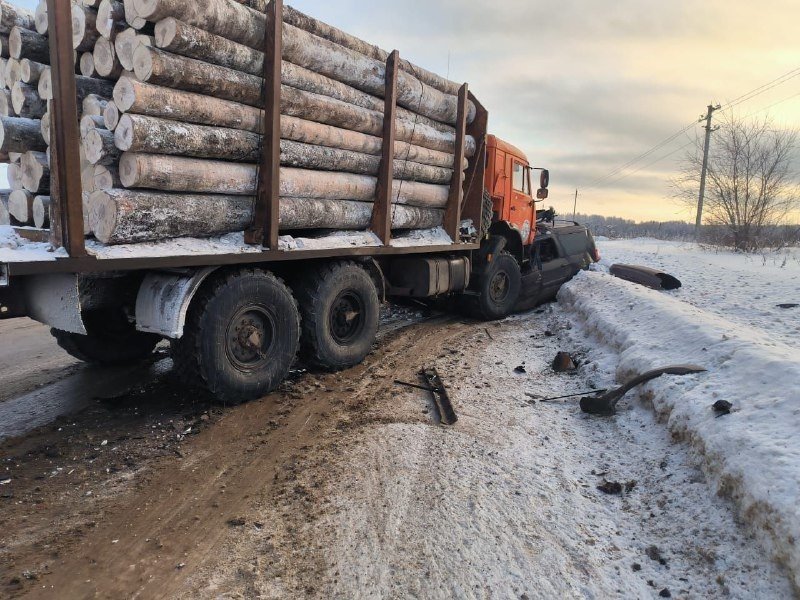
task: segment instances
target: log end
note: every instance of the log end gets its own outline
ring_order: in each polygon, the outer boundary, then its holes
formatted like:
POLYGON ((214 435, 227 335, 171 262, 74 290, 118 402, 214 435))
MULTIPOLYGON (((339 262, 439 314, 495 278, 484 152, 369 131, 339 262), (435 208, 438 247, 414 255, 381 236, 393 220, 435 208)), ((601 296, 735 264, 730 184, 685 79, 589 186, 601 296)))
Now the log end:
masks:
POLYGON ((112 101, 106 105, 103 115, 105 127, 110 131, 115 131, 115 130, 119 123, 120 117, 120 112, 115 103, 112 101))
POLYGON ((157 48, 169 48, 174 41, 177 31, 177 20, 171 17, 159 21, 155 27, 155 43, 157 48))
POLYGON ((140 44, 135 50, 133 56, 133 62, 134 72, 137 78, 141 81, 147 81, 152 77, 153 71, 153 57, 150 48, 142 44, 140 44))
POLYGON ((49 226, 50 198, 49 196, 38 196, 34 198, 32 209, 32 216, 35 227, 41 229, 49 226))
POLYGON ((117 205, 112 198, 110 192, 102 190, 92 193, 88 201, 89 225, 95 236, 99 241, 106 244, 111 243, 117 223, 117 205))
POLYGON ((34 16, 35 30, 41 35, 46 35, 49 28, 49 24, 47 4, 44 2, 40 2, 35 10, 34 16))
POLYGON ((133 8, 136 14, 140 19, 149 20, 155 20, 150 18, 155 14, 158 8, 159 4, 158 0, 133 0, 133 8))
POLYGON ((133 144, 133 122, 129 115, 123 115, 120 119, 114 133, 116 147, 123 151, 130 150, 133 144))
POLYGON ((82 75, 89 77, 93 76, 95 73, 95 68, 94 57, 92 52, 83 52, 80 58, 80 70, 82 75))
POLYGON ((133 82, 128 76, 123 76, 118 81, 115 86, 113 93, 113 98, 117 108, 122 112, 128 112, 135 103, 136 96, 133 82))
POLYGON ((136 153, 123 153, 120 159, 119 166, 119 178, 122 185, 127 188, 134 187, 139 179, 139 162, 138 162, 136 153))
POLYGON ((21 31, 19 27, 15 26, 12 29, 9 35, 9 53, 10 57, 18 60, 21 56, 23 44, 21 31))

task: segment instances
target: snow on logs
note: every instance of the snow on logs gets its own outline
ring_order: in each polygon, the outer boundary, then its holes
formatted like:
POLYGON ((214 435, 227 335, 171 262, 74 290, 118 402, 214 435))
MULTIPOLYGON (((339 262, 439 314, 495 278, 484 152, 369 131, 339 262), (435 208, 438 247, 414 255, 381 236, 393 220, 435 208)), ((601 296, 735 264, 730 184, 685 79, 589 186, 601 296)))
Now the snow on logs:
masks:
MULTIPOLYGON (((266 0, 82 0, 70 4, 78 74, 76 81, 81 129, 81 168, 88 228, 104 243, 126 243, 241 231, 251 224, 263 130, 263 79, 266 0)), ((362 229, 369 228, 381 162, 387 52, 289 7, 284 7, 280 111, 281 229, 362 229)), ((459 85, 401 59, 398 74, 393 195, 394 228, 420 228, 441 225, 453 174, 459 85)), ((0 0, 0 35, 8 36, 2 74, 8 89, 0 100, 9 116, 0 116, 0 153, 19 153, 20 191, 31 195, 27 222, 47 223, 49 216, 49 172, 46 153, 50 126, 49 101, 52 97, 46 0, 40 0, 35 15, 0 0)), ((466 157, 477 153, 476 139, 466 136, 466 157)), ((467 119, 472 122, 476 107, 469 101, 467 119)))

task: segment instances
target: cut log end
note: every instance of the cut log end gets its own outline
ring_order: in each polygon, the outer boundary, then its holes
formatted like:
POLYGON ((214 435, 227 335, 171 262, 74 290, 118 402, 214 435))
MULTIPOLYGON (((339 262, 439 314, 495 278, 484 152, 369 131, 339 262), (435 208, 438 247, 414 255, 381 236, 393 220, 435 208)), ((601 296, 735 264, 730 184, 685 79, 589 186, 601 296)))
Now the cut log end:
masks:
POLYGON ((33 202, 32 209, 32 216, 35 227, 40 229, 49 227, 50 223, 50 207, 51 201, 49 196, 36 196, 33 202))
POLYGON ((114 132, 116 146, 122 151, 127 151, 133 146, 134 136, 134 131, 133 122, 129 115, 123 115, 120 119, 114 132))
POLYGON ((121 115, 119 110, 114 102, 109 102, 104 110, 103 115, 105 127, 110 131, 115 131, 120 121, 121 115))
POLYGON ((169 17, 158 22, 155 28, 155 38, 156 46, 160 48, 170 47, 174 40, 177 34, 177 23, 175 19, 171 17, 169 17))
POLYGON ((134 72, 137 78, 142 81, 147 81, 153 76, 153 58, 152 54, 146 46, 141 45, 134 50, 133 61, 134 72))
POLYGON ((125 112, 129 111, 136 101, 136 95, 133 83, 128 77, 121 77, 116 85, 113 93, 114 101, 120 111, 125 112))

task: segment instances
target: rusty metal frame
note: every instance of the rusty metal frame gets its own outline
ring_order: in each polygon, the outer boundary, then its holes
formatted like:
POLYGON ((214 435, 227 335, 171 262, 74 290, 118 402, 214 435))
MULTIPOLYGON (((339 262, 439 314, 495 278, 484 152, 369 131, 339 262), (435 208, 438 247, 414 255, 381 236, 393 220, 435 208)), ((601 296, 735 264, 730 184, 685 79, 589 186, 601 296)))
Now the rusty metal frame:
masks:
POLYGON ((457 109, 455 149, 453 174, 451 182, 449 196, 444 218, 444 228, 447 233, 457 245, 460 241, 461 214, 463 206, 465 181, 462 181, 463 175, 462 167, 465 156, 468 99, 469 89, 466 83, 459 89, 457 109))
POLYGON ((72 18, 68 3, 61 0, 47 0, 53 97, 51 115, 51 199, 52 205, 51 240, 54 246, 63 246, 71 257, 86 257, 82 191, 80 172, 80 152, 77 97, 72 39, 72 18))
POLYGON ((466 192, 463 202, 462 219, 470 219, 476 224, 481 222, 483 211, 484 183, 486 168, 486 140, 488 133, 488 112, 471 91, 468 96, 470 101, 476 106, 476 114, 474 120, 467 127, 466 133, 474 138, 477 146, 475 155, 470 159, 468 168, 466 172, 466 192))
POLYGON ((282 26, 283 0, 271 0, 267 8, 266 21, 264 75, 264 111, 262 151, 258 174, 258 181, 253 224, 245 233, 245 242, 252 245, 261 245, 277 250, 279 237, 280 201, 280 159, 281 123, 280 104, 281 98, 282 26))
POLYGON ((382 156, 376 189, 376 195, 372 215, 371 228, 384 245, 388 246, 391 242, 392 212, 392 197, 394 174, 394 159, 396 132, 397 87, 399 64, 399 52, 395 49, 389 56, 386 63, 385 78, 385 99, 383 129, 382 156))

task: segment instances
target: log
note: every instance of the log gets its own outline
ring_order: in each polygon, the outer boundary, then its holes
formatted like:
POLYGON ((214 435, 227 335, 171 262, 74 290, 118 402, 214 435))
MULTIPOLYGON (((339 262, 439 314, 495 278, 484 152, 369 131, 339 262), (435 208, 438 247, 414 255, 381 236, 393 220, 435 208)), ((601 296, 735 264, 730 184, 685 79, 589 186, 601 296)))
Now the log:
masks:
POLYGON ((123 0, 123 2, 125 13, 125 20, 132 29, 139 30, 145 29, 148 24, 147 19, 140 16, 134 4, 134 0, 123 0))
POLYGON ((94 190, 108 190, 122 187, 117 167, 113 165, 94 165, 94 190))
POLYGON ((8 35, 0 34, 0 58, 4 58, 6 59, 10 57, 9 44, 8 35))
POLYGON ((10 58, 5 62, 4 69, 4 80, 5 86, 11 89, 15 83, 21 80, 21 63, 16 59, 10 58))
POLYGON ((82 115, 103 115, 105 109, 109 101, 105 98, 94 94, 89 94, 83 99, 82 106, 82 115))
MULTIPOLYGON (((346 82, 368 93, 382 97, 385 91, 385 60, 377 60, 293 26, 284 24, 284 58, 294 63, 346 82)), ((178 18, 191 25, 256 49, 263 49, 265 30, 266 16, 226 0, 196 0, 190 10, 182 0, 135 0, 136 11, 150 20, 155 21, 170 17, 178 18)), ((405 71, 399 70, 397 104, 439 121, 454 124, 457 116, 457 95, 446 94, 433 87, 425 85, 413 75, 405 71)), ((474 119, 475 106, 470 101, 468 112, 468 123, 474 119)))
POLYGON ((3 190, 0 194, 0 226, 8 226, 12 224, 10 214, 8 208, 8 197, 10 194, 10 190, 3 190))
POLYGON ((92 77, 97 75, 94 59, 93 52, 82 52, 80 60, 80 71, 82 75, 88 77, 92 77))
POLYGON ((81 138, 85 139, 92 130, 99 128, 105 128, 104 119, 102 116, 94 115, 84 115, 80 121, 80 130, 81 138))
POLYGON ((49 161, 47 155, 43 152, 35 152, 31 151, 24 154, 21 161, 22 173, 22 180, 24 189, 34 194, 45 194, 49 193, 50 185, 50 174, 49 161))
POLYGON ((113 101, 107 103, 106 107, 103 113, 104 124, 106 129, 110 131, 115 131, 121 117, 121 114, 116 105, 113 101))
POLYGON ((41 119, 47 112, 47 102, 41 99, 36 89, 26 83, 16 82, 12 89, 12 103, 15 113, 20 117, 34 119, 41 119))
POLYGON ((36 196, 33 201, 32 208, 32 216, 35 227, 41 229, 50 227, 50 218, 51 200, 49 196, 36 196))
POLYGON ((45 141, 49 148, 51 139, 50 136, 50 112, 48 111, 42 118, 40 124, 40 130, 42 137, 45 141))
MULTIPOLYGON (((156 46, 173 53, 260 77, 263 73, 263 52, 242 45, 191 26, 173 18, 168 18, 158 23, 155 30, 156 46)), ((283 68, 282 75, 283 83, 307 91, 324 94, 367 109, 383 112, 385 104, 382 100, 339 82, 295 65, 289 64, 283 68)), ((453 128, 399 107, 398 113, 412 121, 433 127, 442 132, 454 134, 453 128)))
POLYGON ((39 34, 44 35, 48 34, 49 26, 48 9, 46 0, 40 0, 35 10, 34 17, 35 29, 39 34))
POLYGON ((47 67, 47 65, 25 58, 20 61, 20 75, 21 81, 32 86, 37 86, 41 75, 47 67))
MULTIPOLYGON (((128 152, 123 154, 119 164, 120 180, 126 188, 145 188, 166 191, 247 195, 256 193, 257 169, 256 164, 243 164, 161 155, 128 152)), ((369 201, 375 198, 376 178, 357 174, 319 171, 285 167, 281 169, 281 196, 369 201)), ((393 190, 395 203, 434 208, 441 208, 446 205, 448 187, 407 181, 395 181, 393 190)))
MULTIPOLYGON (((283 12, 283 21, 298 28, 384 63, 388 61, 389 53, 374 45, 368 43, 339 29, 313 18, 288 5, 284 5, 283 12)), ((424 83, 446 94, 457 96, 461 86, 438 75, 411 63, 401 58, 399 66, 403 71, 413 74, 424 83)))
POLYGON ((181 2, 181 0, 133 0, 134 11, 141 17, 154 22, 170 17, 178 18, 189 24, 204 30, 254 48, 263 48, 265 37, 265 16, 242 5, 224 0, 195 0, 191 3, 181 2))
POLYGON ((125 29, 125 11, 124 4, 115 0, 102 0, 97 7, 97 17, 96 26, 99 34, 104 38, 108 40, 113 40, 116 35, 121 31, 125 29))
POLYGON ((136 49, 139 45, 154 46, 154 39, 152 36, 144 35, 138 30, 132 27, 122 32, 118 33, 114 41, 117 56, 124 69, 132 72, 134 68, 133 56, 136 49))
MULTIPOLYGON (((262 79, 241 72, 170 54, 154 48, 140 46, 135 52, 134 59, 136 76, 141 81, 192 92, 205 93, 227 100, 255 106, 261 104, 261 89, 262 79)), ((376 111, 370 111, 327 96, 296 89, 289 84, 282 86, 281 111, 285 114, 374 135, 382 134, 383 114, 376 111)), ((400 116, 397 120, 397 139, 435 150, 454 153, 455 137, 454 130, 447 134, 400 116)), ((290 69, 290 63, 283 63, 284 70, 309 80, 313 75, 309 70, 290 69)), ((475 141, 471 136, 467 140, 468 156, 475 153, 475 141)))
POLYGON ((11 193, 8 202, 8 210, 11 217, 21 224, 25 225, 32 222, 33 214, 33 202, 35 195, 26 190, 16 190, 11 193))
POLYGON ((18 27, 31 30, 35 29, 34 15, 31 11, 14 5, 9 2, 2 0, 0 3, 0 33, 9 34, 14 27, 18 27))
POLYGON ((119 149, 115 146, 114 133, 105 129, 95 129, 90 131, 84 139, 84 146, 86 154, 86 159, 92 164, 112 165, 118 162, 121 154, 119 149))
POLYGON ((7 89, 2 89, 0 92, 0 116, 6 116, 13 115, 13 107, 11 95, 11 90, 7 89))
MULTIPOLYGON (((86 97, 92 94, 105 98, 110 98, 113 93, 114 82, 79 75, 75 77, 78 103, 81 104, 86 97)), ((51 73, 51 69, 47 68, 43 72, 40 78, 38 89, 39 95, 46 100, 53 100, 51 73)))
POLYGON ((0 151, 7 152, 16 152, 23 153, 31 150, 36 151, 46 151, 47 145, 42 137, 40 123, 38 120, 22 118, 8 117, 2 117, 0 120, 0 151))
MULTIPOLYGON (((89 202, 90 226, 98 240, 106 244, 126 244, 187 237, 204 237, 242 231, 252 223, 254 201, 252 197, 242 196, 171 194, 131 190, 108 190, 93 193, 89 202)), ((363 202, 281 198, 280 207, 280 225, 282 230, 323 229, 363 229, 369 226, 373 204, 363 202)), ((397 229, 431 228, 441 224, 444 215, 442 210, 399 206, 393 212, 393 227, 397 229)))
POLYGON ((10 163, 7 168, 7 177, 11 189, 14 190, 24 189, 22 182, 22 171, 21 166, 19 162, 15 163, 10 163))
POLYGON ((117 80, 123 71, 123 68, 117 57, 113 42, 105 38, 101 38, 95 43, 93 55, 95 68, 99 76, 108 79, 117 80))
POLYGON ((97 40, 101 37, 97 29, 96 21, 97 19, 97 10, 78 4, 72 4, 72 22, 73 48, 79 52, 88 51, 92 50, 97 40))
POLYGON ((91 193, 95 191, 96 187, 94 177, 94 173, 95 165, 88 164, 82 167, 81 172, 81 179, 82 191, 85 193, 91 193))
POLYGON ((34 31, 20 27, 14 27, 9 36, 9 50, 11 57, 19 60, 26 58, 45 64, 50 64, 50 59, 48 38, 34 31))
MULTIPOLYGON (((244 105, 197 94, 155 86, 129 78, 122 77, 114 88, 114 102, 120 111, 177 120, 183 122, 239 129, 256 133, 261 132, 263 120, 258 109, 244 105)), ((281 120, 282 137, 290 140, 378 155, 381 154, 382 140, 378 137, 338 128, 284 115, 281 120)), ((396 157, 434 166, 453 168, 453 154, 411 145, 401 141, 395 147, 396 157)))

